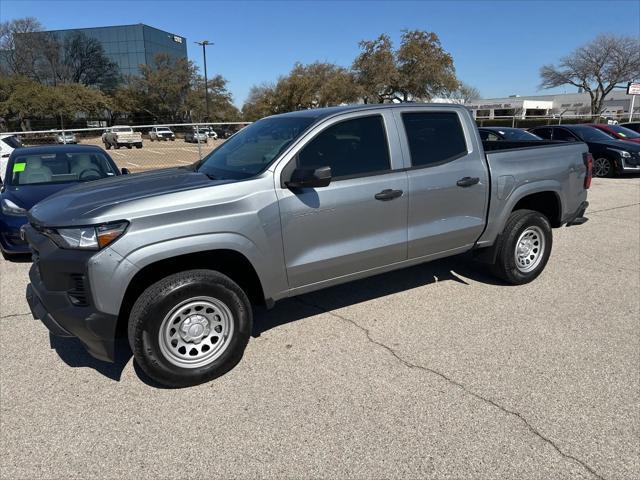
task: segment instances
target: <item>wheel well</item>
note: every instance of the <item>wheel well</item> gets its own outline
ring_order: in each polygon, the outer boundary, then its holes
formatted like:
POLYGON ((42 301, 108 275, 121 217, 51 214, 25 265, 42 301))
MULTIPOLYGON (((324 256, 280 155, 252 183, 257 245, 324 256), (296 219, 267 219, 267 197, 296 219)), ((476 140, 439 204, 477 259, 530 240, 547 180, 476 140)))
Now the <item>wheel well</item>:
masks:
POLYGON ((512 211, 515 211, 521 209, 527 209, 539 212, 546 216, 552 227, 561 227, 561 208, 560 201, 556 193, 550 191, 546 191, 528 195, 519 200, 514 207, 512 211))
POLYGON ((265 304, 264 295, 260 280, 254 268, 248 259, 242 254, 233 250, 211 250, 173 257, 156 262, 141 269, 131 280, 126 291, 120 308, 118 326, 118 334, 126 334, 126 330, 130 312, 136 300, 145 289, 162 278, 178 272, 194 269, 208 269, 215 270, 229 277, 243 289, 253 304, 265 304))

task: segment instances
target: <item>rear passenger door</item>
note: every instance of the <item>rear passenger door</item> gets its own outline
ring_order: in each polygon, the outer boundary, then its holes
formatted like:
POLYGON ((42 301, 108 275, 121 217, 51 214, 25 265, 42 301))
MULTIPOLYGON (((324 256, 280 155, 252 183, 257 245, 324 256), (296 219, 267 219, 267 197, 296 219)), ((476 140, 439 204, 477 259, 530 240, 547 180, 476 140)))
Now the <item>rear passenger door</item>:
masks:
POLYGON ((407 256, 407 173, 403 170, 402 156, 398 141, 398 134, 392 113, 386 109, 378 113, 350 114, 330 121, 317 129, 284 168, 284 172, 291 171, 293 167, 305 168, 332 167, 332 180, 328 186, 319 188, 288 189, 281 184, 276 188, 280 206, 285 262, 290 288, 297 288, 328 281, 405 260, 407 256), (395 194, 380 195, 384 190, 395 194))
POLYGON ((488 173, 484 156, 479 145, 474 144, 476 137, 473 131, 465 133, 461 116, 462 112, 425 109, 396 112, 397 123, 404 127, 404 135, 400 135, 405 155, 409 159, 408 178, 409 187, 408 210, 408 259, 437 255, 444 252, 466 249, 473 245, 484 230, 488 197, 488 173))

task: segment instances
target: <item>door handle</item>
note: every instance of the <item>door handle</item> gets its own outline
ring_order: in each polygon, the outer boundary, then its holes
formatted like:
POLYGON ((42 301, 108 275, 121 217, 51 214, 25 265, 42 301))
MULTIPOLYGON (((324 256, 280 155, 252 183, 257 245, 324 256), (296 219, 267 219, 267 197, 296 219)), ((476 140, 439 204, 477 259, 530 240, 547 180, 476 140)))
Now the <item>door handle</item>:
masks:
POLYGON ((392 200, 401 196, 402 196, 403 192, 402 190, 401 190, 386 189, 376 194, 375 195, 375 199, 378 200, 385 201, 392 200))
POLYGON ((457 186, 464 187, 468 187, 474 185, 478 183, 480 179, 477 177, 463 177, 456 182, 457 186))

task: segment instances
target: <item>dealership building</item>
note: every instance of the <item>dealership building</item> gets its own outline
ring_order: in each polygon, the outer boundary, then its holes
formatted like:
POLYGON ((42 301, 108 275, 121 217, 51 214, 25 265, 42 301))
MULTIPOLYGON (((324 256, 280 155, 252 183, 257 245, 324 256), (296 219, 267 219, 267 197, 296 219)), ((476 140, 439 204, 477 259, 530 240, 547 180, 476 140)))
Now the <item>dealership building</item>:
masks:
MULTIPOLYGON (((120 74, 124 76, 139 75, 139 65, 148 65, 153 66, 155 56, 160 53, 168 54, 174 60, 182 58, 187 60, 187 50, 185 37, 168 32, 143 24, 112 26, 48 31, 43 33, 52 35, 61 43, 71 35, 81 33, 100 42, 107 57, 118 66, 120 74)), ((19 36, 30 35, 30 33, 23 33, 16 37, 16 44, 20 41, 19 36)))
MULTIPOLYGON (((473 112, 475 118, 492 118, 504 116, 514 116, 522 118, 551 115, 558 116, 568 116, 588 114, 590 110, 590 98, 587 92, 566 94, 523 96, 517 95, 501 98, 482 99, 470 101, 464 104, 473 112)), ((626 94, 626 89, 614 89, 607 97, 604 103, 603 116, 622 116, 629 115, 633 96, 626 94)), ((640 114, 640 98, 637 98, 634 105, 634 116, 640 114)))

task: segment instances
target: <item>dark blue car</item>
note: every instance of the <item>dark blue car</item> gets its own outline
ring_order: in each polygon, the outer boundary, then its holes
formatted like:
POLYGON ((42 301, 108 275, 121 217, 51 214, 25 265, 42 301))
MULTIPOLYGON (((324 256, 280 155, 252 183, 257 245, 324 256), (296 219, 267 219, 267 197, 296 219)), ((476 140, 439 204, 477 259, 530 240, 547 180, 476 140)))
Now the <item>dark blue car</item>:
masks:
POLYGON ((26 147, 14 150, 9 159, 6 178, 0 191, 0 249, 5 258, 15 255, 29 253, 29 246, 20 238, 20 227, 27 222, 26 212, 43 199, 74 184, 115 176, 129 172, 125 169, 121 172, 108 154, 99 147, 86 145, 52 145, 37 147, 26 147))

